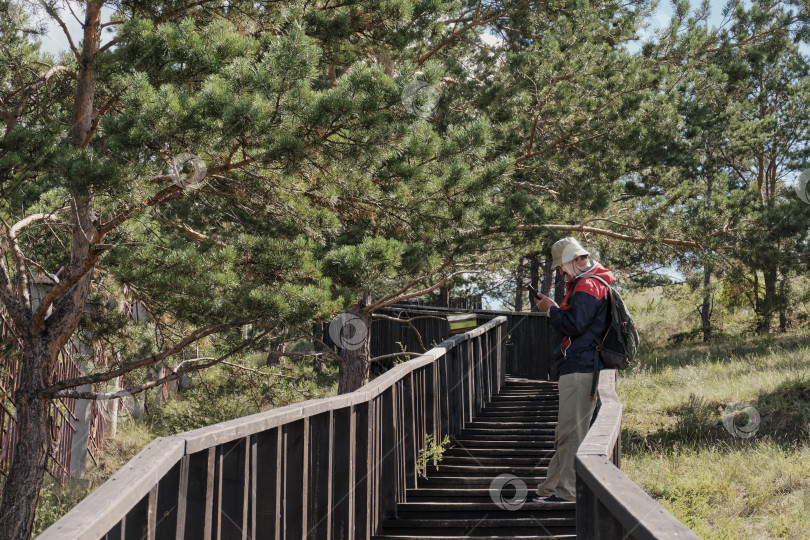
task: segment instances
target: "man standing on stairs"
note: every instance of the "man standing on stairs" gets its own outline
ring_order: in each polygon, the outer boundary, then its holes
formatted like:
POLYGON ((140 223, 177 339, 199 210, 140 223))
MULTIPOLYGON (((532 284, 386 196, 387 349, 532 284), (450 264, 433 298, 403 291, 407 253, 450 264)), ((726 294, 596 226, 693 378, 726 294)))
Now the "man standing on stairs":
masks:
MULTIPOLYGON (((538 486, 535 499, 544 502, 574 501, 576 497, 574 457, 589 428, 597 401, 590 397, 594 374, 594 359, 597 354, 595 335, 603 335, 609 323, 609 289, 598 279, 581 277, 585 275, 599 276, 609 284, 616 282, 613 273, 590 259, 590 255, 574 237, 566 237, 556 242, 552 247, 552 270, 559 268, 566 280, 566 295, 560 307, 546 295, 539 294, 535 300, 536 306, 549 316, 550 323, 559 336, 563 336, 557 356, 559 379, 558 386, 559 398, 558 421, 555 433, 555 452, 549 465, 546 480, 538 486)), ((605 368, 599 359, 599 369, 605 368)))

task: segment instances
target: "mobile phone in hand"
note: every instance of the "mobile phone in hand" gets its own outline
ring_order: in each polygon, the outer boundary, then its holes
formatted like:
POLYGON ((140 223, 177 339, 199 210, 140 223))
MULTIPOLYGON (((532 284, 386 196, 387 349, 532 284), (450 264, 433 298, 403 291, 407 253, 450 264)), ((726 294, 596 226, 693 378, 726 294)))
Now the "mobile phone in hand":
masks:
POLYGON ((530 284, 527 284, 528 289, 531 291, 532 295, 533 298, 540 299, 541 297, 537 290, 530 284))

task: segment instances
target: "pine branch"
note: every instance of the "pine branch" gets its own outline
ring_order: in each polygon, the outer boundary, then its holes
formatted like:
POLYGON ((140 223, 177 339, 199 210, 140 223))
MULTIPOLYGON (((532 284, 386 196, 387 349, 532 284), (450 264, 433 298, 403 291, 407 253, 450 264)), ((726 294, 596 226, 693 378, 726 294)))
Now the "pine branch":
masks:
MULTIPOLYGON (((146 366, 153 365, 180 352, 186 347, 192 343, 208 336, 228 329, 243 326, 247 321, 234 321, 229 323, 209 325, 196 330, 185 337, 170 348, 158 353, 116 369, 60 381, 42 390, 43 395, 52 396, 64 390, 86 384, 104 382, 146 366)), ((266 332, 240 346, 216 361, 221 361, 263 336, 266 332)))
POLYGON ((390 358, 401 356, 420 356, 425 353, 420 353, 403 351, 403 352, 389 354, 383 355, 376 357, 370 359, 369 362, 373 362, 390 358))
POLYGON ((60 18, 55 9, 43 0, 38 0, 48 14, 50 16, 55 20, 62 30, 68 41, 69 47, 80 64, 81 62, 81 55, 72 38, 71 34, 70 34, 64 21, 60 18))
POLYGON ((459 271, 450 274, 436 284, 424 289, 405 295, 393 297, 395 295, 388 295, 386 300, 381 300, 364 308, 364 312, 368 313, 379 310, 399 302, 427 294, 443 286, 451 279, 457 275, 467 272, 468 271, 459 271))
POLYGON ((28 85, 23 92, 18 103, 13 112, 8 115, 6 129, 6 133, 10 132, 17 124, 23 112, 29 98, 40 88, 48 83, 49 79, 57 73, 67 73, 76 79, 76 74, 68 68, 60 65, 50 68, 44 75, 28 85))
POLYGON ((424 344, 420 333, 415 327, 412 323, 412 319, 403 319, 399 318, 391 317, 387 315, 379 313, 375 313, 371 316, 387 320, 405 323, 413 330, 416 335, 418 341, 421 348, 424 353, 427 349, 424 344))

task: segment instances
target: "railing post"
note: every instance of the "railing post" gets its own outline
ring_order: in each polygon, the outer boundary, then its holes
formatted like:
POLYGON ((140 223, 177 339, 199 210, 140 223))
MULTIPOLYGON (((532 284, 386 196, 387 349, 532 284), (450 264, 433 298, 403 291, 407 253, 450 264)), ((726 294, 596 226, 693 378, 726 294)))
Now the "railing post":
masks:
POLYGON ((306 486, 307 520, 307 538, 326 539, 331 537, 331 518, 332 467, 333 435, 332 428, 332 411, 327 411, 309 418, 308 435, 309 440, 308 449, 308 481, 306 486))
POLYGON ((401 419, 395 397, 396 384, 383 392, 381 396, 380 427, 380 460, 375 464, 379 472, 380 483, 379 488, 379 509, 378 516, 394 516, 396 509, 397 485, 396 480, 397 466, 401 445, 396 436, 401 419))
POLYGON ((336 540, 352 540, 354 523, 354 478, 356 447, 355 412, 354 406, 334 410, 333 419, 333 434, 345 434, 345 437, 335 437, 332 453, 332 537, 336 540))
POLYGON ((306 418, 286 424, 282 427, 283 450, 281 470, 283 475, 282 512, 282 539, 287 540, 299 540, 305 537, 304 522, 306 515, 306 472, 307 464, 305 459, 307 448, 307 442, 306 418))
MULTIPOLYGON (((415 403, 419 403, 419 398, 414 389, 414 374, 410 373, 402 380, 402 387, 404 407, 402 412, 404 416, 402 430, 404 438, 403 442, 404 450, 404 489, 412 488, 416 487, 415 461, 419 446, 420 434, 417 428, 417 424, 415 414, 415 403)), ((404 491, 400 495, 404 495, 404 491)))
POLYGON ((483 360, 484 354, 482 348, 482 336, 477 336, 472 343, 472 371, 474 375, 474 384, 473 389, 474 395, 472 415, 477 416, 483 408, 484 400, 484 393, 483 368, 484 364, 483 360))
POLYGON ((370 462, 372 457, 371 450, 371 434, 373 426, 371 420, 373 408, 373 401, 355 405, 355 446, 354 495, 354 539, 361 540, 368 540, 370 536, 369 526, 372 502, 370 498, 372 482, 370 462))

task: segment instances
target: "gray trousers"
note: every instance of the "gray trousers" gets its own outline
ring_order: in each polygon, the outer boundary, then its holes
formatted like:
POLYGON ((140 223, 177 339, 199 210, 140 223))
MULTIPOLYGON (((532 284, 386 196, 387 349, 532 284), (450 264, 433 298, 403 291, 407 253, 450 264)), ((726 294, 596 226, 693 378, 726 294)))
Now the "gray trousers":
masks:
POLYGON ((596 400, 590 400, 590 393, 593 373, 573 373, 560 376, 558 385, 559 399, 558 421, 555 433, 555 452, 549 465, 546 480, 539 485, 536 492, 538 496, 549 496, 553 494, 567 501, 576 501, 576 483, 574 465, 575 454, 586 435, 596 406, 596 400))

